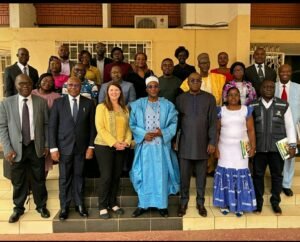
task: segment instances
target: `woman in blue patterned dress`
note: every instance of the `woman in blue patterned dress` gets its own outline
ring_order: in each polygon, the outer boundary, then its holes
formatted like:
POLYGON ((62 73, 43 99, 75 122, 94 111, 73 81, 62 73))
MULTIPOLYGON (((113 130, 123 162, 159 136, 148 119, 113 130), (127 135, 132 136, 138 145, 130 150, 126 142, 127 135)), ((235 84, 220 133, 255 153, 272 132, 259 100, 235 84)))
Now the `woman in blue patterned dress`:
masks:
POLYGON ((248 157, 243 157, 240 142, 245 141, 249 143, 248 152, 249 157, 254 156, 256 144, 255 138, 254 125, 251 108, 240 104, 240 94, 237 87, 233 87, 228 90, 227 96, 228 104, 227 106, 222 106, 218 112, 217 134, 218 142, 216 153, 218 160, 218 164, 214 178, 214 183, 213 202, 214 206, 220 207, 221 212, 225 215, 231 212, 235 212, 236 216, 241 217, 245 211, 249 212, 256 209, 256 201, 253 183, 248 165, 248 157))

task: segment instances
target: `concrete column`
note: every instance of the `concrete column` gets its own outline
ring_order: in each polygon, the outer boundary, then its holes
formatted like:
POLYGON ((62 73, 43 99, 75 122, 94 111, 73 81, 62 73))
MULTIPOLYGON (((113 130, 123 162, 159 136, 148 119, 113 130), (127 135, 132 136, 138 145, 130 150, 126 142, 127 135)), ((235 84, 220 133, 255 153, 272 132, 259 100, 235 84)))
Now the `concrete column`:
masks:
POLYGON ((228 12, 231 4, 210 4, 194 3, 192 4, 182 4, 181 7, 181 11, 182 25, 189 24, 198 25, 194 27, 197 28, 202 28, 206 26, 204 25, 211 25, 224 24, 228 23, 229 16, 228 12))
POLYGON ((102 6, 102 16, 103 28, 110 28, 111 26, 111 4, 103 3, 102 6))
POLYGON ((250 12, 251 8, 250 4, 231 4, 234 5, 230 10, 230 16, 231 20, 229 26, 230 32, 231 32, 233 48, 235 52, 235 57, 234 59, 241 61, 247 66, 251 63, 249 63, 250 57, 250 28, 251 30, 250 21, 250 12))
POLYGON ((31 27, 35 27, 36 21, 36 10, 33 4, 9 4, 10 28, 31 27))

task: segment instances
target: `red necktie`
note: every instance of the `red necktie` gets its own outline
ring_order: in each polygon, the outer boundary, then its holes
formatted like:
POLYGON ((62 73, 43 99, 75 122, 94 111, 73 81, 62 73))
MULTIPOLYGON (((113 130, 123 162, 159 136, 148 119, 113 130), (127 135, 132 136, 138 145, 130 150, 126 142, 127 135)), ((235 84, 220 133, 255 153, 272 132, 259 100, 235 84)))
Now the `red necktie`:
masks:
POLYGON ((282 100, 287 101, 287 95, 285 87, 287 86, 283 85, 283 89, 281 97, 282 100))

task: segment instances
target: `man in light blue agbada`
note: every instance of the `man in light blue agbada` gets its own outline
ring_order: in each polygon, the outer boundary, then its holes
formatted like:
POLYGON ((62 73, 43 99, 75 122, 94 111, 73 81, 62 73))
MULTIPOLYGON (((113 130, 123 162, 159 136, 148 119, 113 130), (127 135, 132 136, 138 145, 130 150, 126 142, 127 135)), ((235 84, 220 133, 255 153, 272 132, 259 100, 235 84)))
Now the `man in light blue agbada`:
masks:
POLYGON ((137 217, 144 213, 148 208, 153 207, 157 208, 161 216, 168 217, 168 195, 175 194, 179 191, 179 166, 175 152, 171 148, 171 139, 175 136, 177 125, 178 113, 172 103, 166 99, 158 97, 159 89, 159 82, 156 76, 151 76, 146 79, 146 89, 148 97, 138 99, 130 104, 131 108, 130 119, 129 123, 136 143, 134 159, 132 168, 130 172, 130 178, 135 190, 138 194, 138 208, 133 212, 132 217, 137 217))

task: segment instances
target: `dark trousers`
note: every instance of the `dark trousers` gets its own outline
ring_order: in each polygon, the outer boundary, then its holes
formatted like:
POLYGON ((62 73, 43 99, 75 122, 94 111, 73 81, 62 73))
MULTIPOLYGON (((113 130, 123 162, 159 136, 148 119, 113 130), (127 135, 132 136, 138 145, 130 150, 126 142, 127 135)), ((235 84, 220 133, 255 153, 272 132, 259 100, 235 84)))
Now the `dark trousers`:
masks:
POLYGON ((260 208, 263 206, 264 185, 264 181, 265 171, 268 164, 271 175, 271 180, 272 184, 271 193, 272 194, 270 199, 271 205, 277 205, 281 202, 280 194, 282 190, 282 182, 283 178, 282 174, 284 162, 281 158, 280 154, 277 152, 259 152, 255 154, 253 161, 253 180, 254 184, 257 203, 257 207, 260 208))
POLYGON ((24 204, 28 194, 29 186, 29 181, 30 183, 32 192, 35 204, 37 209, 44 207, 46 207, 46 204, 48 196, 45 183, 45 157, 38 158, 36 154, 34 142, 32 142, 27 146, 23 145, 22 150, 22 158, 20 162, 13 163, 11 167, 11 180, 13 187, 13 201, 15 205, 14 210, 21 213, 25 211, 24 204))
POLYGON ((196 186, 197 194, 196 201, 198 205, 204 205, 205 199, 206 176, 207 168, 207 160, 196 160, 182 159, 181 157, 180 161, 180 165, 181 187, 181 205, 187 205, 189 201, 189 194, 190 182, 193 170, 193 166, 195 168, 194 170, 196 174, 196 186))
POLYGON ((124 160, 126 157, 126 150, 122 151, 118 151, 113 147, 99 145, 95 145, 95 152, 98 163, 98 165, 100 172, 99 186, 98 197, 98 202, 99 210, 105 209, 108 207, 113 207, 117 205, 116 199, 119 187, 120 179, 121 173, 122 175, 123 165, 124 160))
POLYGON ((73 196, 75 206, 83 205, 83 191, 84 181, 83 176, 84 162, 85 154, 76 152, 76 147, 75 145, 72 155, 62 155, 62 153, 60 157, 59 168, 59 193, 60 205, 63 210, 69 207, 73 196))

